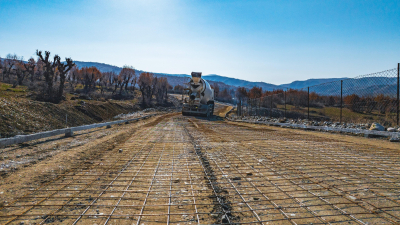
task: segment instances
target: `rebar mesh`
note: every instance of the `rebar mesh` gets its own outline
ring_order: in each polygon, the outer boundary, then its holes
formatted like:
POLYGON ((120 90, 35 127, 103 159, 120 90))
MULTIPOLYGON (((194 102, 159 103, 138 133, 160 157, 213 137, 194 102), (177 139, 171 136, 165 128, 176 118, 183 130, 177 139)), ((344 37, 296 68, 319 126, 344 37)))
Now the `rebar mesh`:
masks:
POLYGON ((400 223, 399 180, 399 151, 366 145, 362 145, 288 131, 282 129, 228 122, 220 122, 177 116, 161 121, 155 126, 145 126, 138 132, 125 141, 120 143, 109 153, 100 158, 89 158, 80 165, 58 176, 48 182, 0 208, 0 224, 42 224, 50 223, 61 224, 242 224, 396 224, 400 223), (119 148, 123 151, 115 153, 119 148))

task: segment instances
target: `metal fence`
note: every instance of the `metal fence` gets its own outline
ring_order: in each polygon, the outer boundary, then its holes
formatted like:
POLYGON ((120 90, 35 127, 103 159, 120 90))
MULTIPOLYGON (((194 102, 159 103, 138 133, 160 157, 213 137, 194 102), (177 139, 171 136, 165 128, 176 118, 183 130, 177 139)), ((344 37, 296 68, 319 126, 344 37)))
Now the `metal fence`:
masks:
POLYGON ((328 121, 344 123, 365 123, 378 122, 385 126, 399 126, 399 78, 400 62, 396 68, 376 73, 364 75, 353 78, 344 79, 307 87, 300 89, 275 90, 269 95, 259 98, 244 98, 238 99, 238 105, 237 116, 257 116, 281 118, 301 119, 305 119, 317 121, 328 121))

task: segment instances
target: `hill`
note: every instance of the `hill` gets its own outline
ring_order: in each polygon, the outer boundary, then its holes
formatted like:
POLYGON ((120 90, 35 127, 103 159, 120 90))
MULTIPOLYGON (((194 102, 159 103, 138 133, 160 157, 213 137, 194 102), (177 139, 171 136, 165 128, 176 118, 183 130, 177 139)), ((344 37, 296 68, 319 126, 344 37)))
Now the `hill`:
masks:
MULTIPOLYGON (((238 87, 245 87, 249 89, 253 87, 261 87, 265 90, 284 89, 288 88, 297 89, 329 82, 344 79, 342 78, 314 79, 310 79, 302 81, 295 81, 287 84, 277 85, 264 82, 256 82, 248 81, 240 79, 227 77, 214 74, 204 75, 203 77, 212 84, 213 83, 217 83, 221 86, 225 87, 229 87, 231 89, 238 87)), ((79 68, 86 67, 94 66, 98 68, 101 72, 107 72, 112 71, 118 73, 123 69, 120 67, 111 65, 103 63, 92 62, 74 61, 79 68)), ((187 82, 187 78, 191 76, 187 74, 178 74, 158 73, 154 73, 155 76, 160 77, 166 77, 169 83, 173 86, 187 82)), ((138 73, 145 72, 142 70, 137 70, 138 73)))
POLYGON ((74 61, 78 68, 87 67, 93 67, 93 66, 100 70, 100 72, 112 72, 119 73, 122 69, 123 68, 119 67, 103 63, 93 62, 92 62, 74 61))
MULTIPOLYGON (((356 79, 340 78, 309 79, 302 81, 294 81, 290 83, 278 85, 262 82, 253 82, 240 79, 227 77, 214 74, 204 75, 202 76, 211 84, 218 84, 221 90, 227 88, 230 90, 236 89, 238 87, 244 87, 250 89, 253 87, 262 87, 263 90, 286 89, 300 89, 310 87, 310 92, 315 92, 319 94, 325 94, 340 95, 340 80, 343 80, 343 94, 347 95, 350 94, 357 94, 363 96, 370 96, 378 94, 393 95, 396 91, 396 78, 380 77, 368 77, 356 79)), ((188 82, 189 75, 183 74, 154 73, 155 76, 160 77, 166 77, 172 86, 181 85, 188 82)), ((123 68, 102 63, 90 62, 85 62, 75 61, 78 67, 89 66, 96 66, 101 72, 112 71, 118 73, 123 68)), ((138 73, 145 72, 141 70, 137 70, 138 73)))
POLYGON ((228 85, 234 86, 237 87, 245 87, 250 89, 253 87, 262 87, 264 91, 265 90, 272 90, 277 89, 280 87, 277 85, 271 84, 263 82, 253 82, 239 79, 235 78, 226 77, 218 75, 213 74, 211 75, 204 75, 203 77, 208 81, 222 82, 228 85))
POLYGON ((299 89, 307 87, 309 87, 322 84, 325 83, 337 81, 339 81, 348 78, 328 78, 326 79, 310 79, 303 81, 294 81, 290 83, 286 84, 279 85, 279 88, 284 88, 299 89))
MULTIPOLYGON (((91 62, 74 61, 78 68, 87 67, 91 67, 93 66, 97 68, 102 72, 112 72, 119 73, 122 69, 123 68, 103 63, 91 62)), ((159 77, 166 77, 170 85, 174 86, 179 85, 177 84, 182 85, 188 82, 190 77, 190 75, 184 74, 176 74, 158 73, 154 73, 154 76, 159 77)), ((217 84, 219 85, 221 89, 230 89, 228 90, 236 89, 236 86, 230 85, 223 82, 221 82, 217 80, 211 80, 207 79, 211 85, 217 84)), ((136 72, 139 74, 146 71, 136 69, 136 72)))

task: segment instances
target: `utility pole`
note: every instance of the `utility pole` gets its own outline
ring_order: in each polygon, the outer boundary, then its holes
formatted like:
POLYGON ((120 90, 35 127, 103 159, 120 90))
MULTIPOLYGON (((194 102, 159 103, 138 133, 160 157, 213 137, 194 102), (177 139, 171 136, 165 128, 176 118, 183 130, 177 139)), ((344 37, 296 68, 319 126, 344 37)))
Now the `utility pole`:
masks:
POLYGON ((399 126, 399 113, 400 109, 399 108, 399 101, 400 101, 399 97, 399 93, 400 79, 400 63, 398 63, 397 72, 397 126, 399 126))
POLYGON ((308 110, 307 119, 309 120, 310 105, 310 97, 309 86, 308 89, 308 110))
POLYGON ((272 113, 273 99, 273 95, 271 95, 270 109, 270 117, 272 117, 272 113))
POLYGON ((342 115, 343 101, 343 94, 342 96, 343 92, 343 80, 341 80, 341 86, 340 101, 340 123, 342 123, 342 115))
POLYGON ((286 119, 286 89, 284 92, 284 116, 286 119))

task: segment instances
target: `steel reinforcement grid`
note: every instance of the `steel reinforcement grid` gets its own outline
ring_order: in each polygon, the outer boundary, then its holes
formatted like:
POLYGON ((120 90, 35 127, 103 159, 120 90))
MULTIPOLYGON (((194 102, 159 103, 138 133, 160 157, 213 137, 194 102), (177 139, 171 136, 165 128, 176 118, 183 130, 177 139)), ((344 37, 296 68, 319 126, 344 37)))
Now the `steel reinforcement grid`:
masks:
POLYGON ((258 97, 245 96, 238 99, 238 116, 263 116, 298 119, 306 119, 320 121, 327 121, 353 123, 367 123, 378 122, 385 126, 399 126, 399 82, 400 62, 396 68, 376 73, 359 76, 354 78, 342 79, 335 79, 334 81, 298 89, 276 90, 268 93, 262 97, 258 97))
POLYGON ((164 120, 153 126, 146 126, 126 141, 117 145, 112 153, 98 159, 90 159, 34 190, 0 208, 0 224, 46 224, 50 223, 65 224, 400 224, 400 180, 399 151, 344 142, 296 133, 278 128, 268 128, 261 126, 176 116, 164 120))

